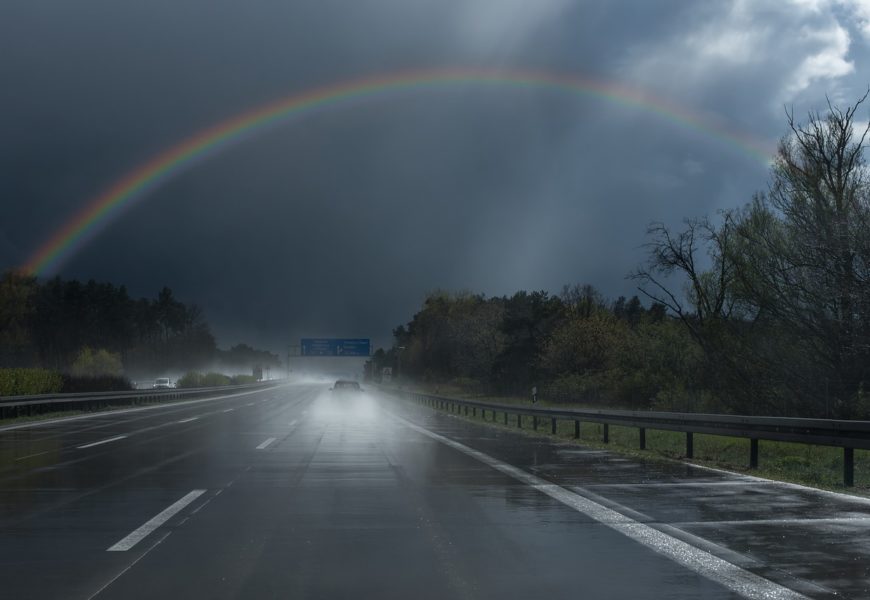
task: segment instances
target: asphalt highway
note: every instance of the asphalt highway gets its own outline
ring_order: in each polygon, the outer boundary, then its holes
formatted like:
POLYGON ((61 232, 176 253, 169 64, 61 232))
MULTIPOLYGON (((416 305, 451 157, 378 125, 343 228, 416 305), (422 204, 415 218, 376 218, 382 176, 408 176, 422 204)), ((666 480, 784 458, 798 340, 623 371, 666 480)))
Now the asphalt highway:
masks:
POLYGON ((0 560, 4 573, 0 599, 334 598, 511 599, 549 598, 630 599, 870 598, 870 501, 683 465, 644 461, 477 424, 370 391, 361 396, 335 396, 324 383, 290 385, 226 397, 0 429, 0 560))

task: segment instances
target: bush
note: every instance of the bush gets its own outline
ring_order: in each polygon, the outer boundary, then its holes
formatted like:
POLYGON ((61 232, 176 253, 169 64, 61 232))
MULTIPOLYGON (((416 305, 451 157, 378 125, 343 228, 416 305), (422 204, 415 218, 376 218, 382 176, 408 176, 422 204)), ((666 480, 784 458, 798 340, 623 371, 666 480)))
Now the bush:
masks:
MULTIPOLYGON (((216 372, 211 372, 204 374, 194 371, 190 371, 177 381, 176 387, 180 388, 213 387, 229 385, 233 383, 233 378, 216 372)), ((236 376, 239 377, 247 377, 245 376, 236 376)))
POLYGON ((202 374, 194 371, 190 371, 176 381, 176 388, 195 388, 204 386, 202 382, 203 378, 202 374))
POLYGON ((109 376, 120 377, 123 372, 123 367, 120 355, 116 353, 111 353, 104 349, 94 350, 86 345, 79 352, 71 367, 71 374, 76 377, 97 378, 104 376, 109 376))
POLYGON ((210 372, 203 377, 202 384, 205 387, 211 387, 229 385, 232 383, 231 378, 220 373, 210 372))
POLYGON ((232 377, 232 383, 236 385, 248 384, 257 383, 258 379, 252 375, 240 374, 232 377))
POLYGON ((60 374, 45 369, 25 368, 16 368, 12 369, 0 369, 0 396, 59 393, 63 386, 63 380, 60 374))

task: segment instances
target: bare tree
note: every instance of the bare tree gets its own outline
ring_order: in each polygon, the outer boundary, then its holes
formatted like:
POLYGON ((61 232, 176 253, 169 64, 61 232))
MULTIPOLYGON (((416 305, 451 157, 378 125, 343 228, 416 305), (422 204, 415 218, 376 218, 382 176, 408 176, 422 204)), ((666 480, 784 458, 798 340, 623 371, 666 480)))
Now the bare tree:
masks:
POLYGON ((810 112, 806 123, 797 123, 792 112, 786 111, 790 132, 781 142, 772 169, 772 180, 768 193, 758 195, 744 208, 723 213, 722 224, 714 225, 707 219, 688 220, 684 230, 675 234, 659 222, 650 226, 649 263, 634 274, 644 294, 665 305, 682 320, 707 354, 711 372, 730 371, 735 389, 767 399, 782 410, 849 417, 866 410, 863 388, 870 378, 870 188, 863 153, 870 127, 856 128, 856 113, 868 97, 867 93, 854 104, 842 110, 829 102, 827 113, 810 112), (685 281, 685 289, 677 294, 667 284, 674 275, 685 281))
POLYGON ((735 267, 731 248, 733 233, 733 225, 727 213, 722 225, 717 228, 706 218, 684 220, 685 229, 675 234, 662 223, 652 223, 646 233, 652 239, 647 245, 649 259, 646 266, 637 270, 630 277, 640 282, 639 290, 650 299, 665 306, 681 319, 696 340, 703 345, 708 344, 704 330, 733 316, 737 307, 737 298, 734 293, 735 267), (684 294, 672 291, 665 280, 673 276, 684 282, 684 294), (702 253, 708 256, 705 262, 702 253))
POLYGON ((768 194, 760 196, 733 220, 738 239, 734 260, 743 297, 768 316, 805 347, 804 370, 816 378, 807 384, 816 395, 834 394, 840 415, 851 416, 870 372, 870 198, 868 194, 868 173, 863 154, 870 126, 856 129, 856 113, 868 97, 867 93, 854 104, 844 109, 828 104, 828 113, 811 112, 806 123, 797 123, 792 112, 787 111, 790 134, 781 141, 772 172, 773 180, 768 194))

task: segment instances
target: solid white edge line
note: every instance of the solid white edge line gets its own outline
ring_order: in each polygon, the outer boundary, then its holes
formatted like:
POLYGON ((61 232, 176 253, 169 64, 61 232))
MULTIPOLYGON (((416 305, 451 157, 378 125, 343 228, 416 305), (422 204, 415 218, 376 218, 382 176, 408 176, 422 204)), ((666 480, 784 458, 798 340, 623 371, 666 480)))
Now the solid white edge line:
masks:
POLYGON ((429 430, 396 415, 391 416, 421 434, 461 452, 490 467, 547 495, 561 503, 614 530, 710 580, 715 582, 744 597, 753 600, 810 600, 806 596, 755 574, 716 556, 568 490, 456 441, 429 430))
POLYGON ((870 517, 837 517, 827 518, 822 517, 818 518, 793 518, 771 519, 759 519, 755 520, 749 519, 742 520, 708 521, 694 521, 678 522, 671 524, 677 527, 712 527, 735 526, 778 525, 798 525, 802 526, 811 525, 832 525, 841 524, 870 526, 870 517))
POLYGON ((82 445, 75 447, 78 449, 85 449, 100 445, 109 443, 121 440, 127 438, 127 435, 120 435, 114 437, 82 445))
POLYGON ((258 450, 262 450, 269 446, 271 444, 276 441, 276 438, 272 437, 267 439, 255 448, 258 450))
POLYGON ((130 549, 171 518, 194 500, 207 491, 205 490, 193 490, 122 539, 107 549, 108 552, 126 551, 130 549))

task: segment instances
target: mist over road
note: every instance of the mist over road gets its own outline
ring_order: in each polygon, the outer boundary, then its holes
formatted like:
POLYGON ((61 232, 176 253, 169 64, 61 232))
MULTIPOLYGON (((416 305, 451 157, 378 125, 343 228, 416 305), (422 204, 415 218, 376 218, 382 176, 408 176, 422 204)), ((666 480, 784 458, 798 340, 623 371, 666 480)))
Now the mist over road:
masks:
POLYGON ((494 429, 404 403, 373 391, 359 397, 330 394, 327 384, 293 384, 204 402, 121 412, 0 431, 0 561, 5 565, 4 598, 538 598, 791 598, 866 597, 870 502, 676 464, 630 460, 604 452, 494 429))

